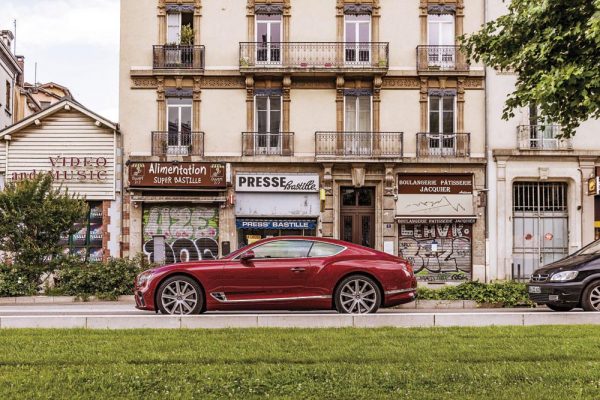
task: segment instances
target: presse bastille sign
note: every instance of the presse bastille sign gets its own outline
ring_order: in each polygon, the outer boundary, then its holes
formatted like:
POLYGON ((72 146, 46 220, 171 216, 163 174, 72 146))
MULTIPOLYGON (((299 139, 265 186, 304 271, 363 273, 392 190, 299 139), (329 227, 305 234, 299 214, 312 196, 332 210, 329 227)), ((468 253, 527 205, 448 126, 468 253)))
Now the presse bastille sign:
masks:
POLYGON ((238 173, 236 177, 236 192, 268 192, 291 193, 296 193, 319 192, 319 174, 288 174, 266 173, 248 174, 250 173, 238 173))
POLYGON ((175 163, 165 162, 131 162, 129 166, 129 183, 130 187, 166 188, 200 188, 217 189, 226 188, 225 165, 221 163, 206 163, 184 162, 175 163))

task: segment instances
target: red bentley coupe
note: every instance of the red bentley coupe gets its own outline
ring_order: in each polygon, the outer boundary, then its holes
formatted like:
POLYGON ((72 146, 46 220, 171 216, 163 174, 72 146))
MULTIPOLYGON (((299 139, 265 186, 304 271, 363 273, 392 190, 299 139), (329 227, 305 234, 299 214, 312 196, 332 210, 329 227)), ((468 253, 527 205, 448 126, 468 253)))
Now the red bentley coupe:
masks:
POLYGON ((403 259, 372 249, 333 239, 305 237, 278 237, 258 241, 218 260, 190 262, 164 266, 142 272, 135 280, 136 308, 170 314, 197 314, 205 311, 226 310, 319 310, 334 309, 341 313, 375 313, 379 307, 389 307, 415 300, 417 282, 410 265, 403 259))

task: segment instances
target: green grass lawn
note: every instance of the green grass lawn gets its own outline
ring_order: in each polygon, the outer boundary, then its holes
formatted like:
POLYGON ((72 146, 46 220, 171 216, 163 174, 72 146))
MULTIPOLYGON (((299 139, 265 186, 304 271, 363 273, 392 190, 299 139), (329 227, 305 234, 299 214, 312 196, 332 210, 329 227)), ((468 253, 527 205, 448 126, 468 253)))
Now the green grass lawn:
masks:
POLYGON ((533 327, 425 329, 228 330, 100 331, 65 330, 0 330, 0 399, 189 399, 255 398, 376 399, 600 399, 600 328, 591 326, 568 327, 533 327))

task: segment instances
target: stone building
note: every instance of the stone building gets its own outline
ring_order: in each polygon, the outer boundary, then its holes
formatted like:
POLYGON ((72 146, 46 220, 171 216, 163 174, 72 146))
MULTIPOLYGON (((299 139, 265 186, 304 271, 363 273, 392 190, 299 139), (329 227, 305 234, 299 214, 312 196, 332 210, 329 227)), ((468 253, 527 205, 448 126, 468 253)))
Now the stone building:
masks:
POLYGON ((334 237, 404 256, 413 261, 422 280, 443 282, 485 277, 485 185, 486 157, 484 67, 467 62, 456 46, 457 36, 477 30, 485 20, 482 1, 444 0, 125 0, 121 1, 120 126, 124 142, 123 254, 128 257, 143 252, 150 260, 179 261, 216 257, 263 237, 290 234, 334 237))
POLYGON ((20 58, 14 55, 11 47, 14 37, 11 31, 7 30, 1 30, 0 33, 0 130, 16 122, 15 103, 15 99, 19 83, 22 79, 23 73, 23 67, 20 62, 20 58))

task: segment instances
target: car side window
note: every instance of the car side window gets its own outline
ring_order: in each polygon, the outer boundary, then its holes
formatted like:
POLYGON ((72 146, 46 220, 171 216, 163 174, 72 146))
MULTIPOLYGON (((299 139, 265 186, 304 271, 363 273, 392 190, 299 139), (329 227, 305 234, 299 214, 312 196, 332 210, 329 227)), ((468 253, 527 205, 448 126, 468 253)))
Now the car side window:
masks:
POLYGON ((298 240, 278 240, 255 247, 252 249, 255 255, 255 259, 284 258, 300 258, 307 257, 312 244, 310 241, 298 240))
POLYGON ((323 257, 332 256, 339 253, 344 250, 343 246, 336 245, 328 243, 320 242, 315 242, 310 251, 309 257, 323 257))

